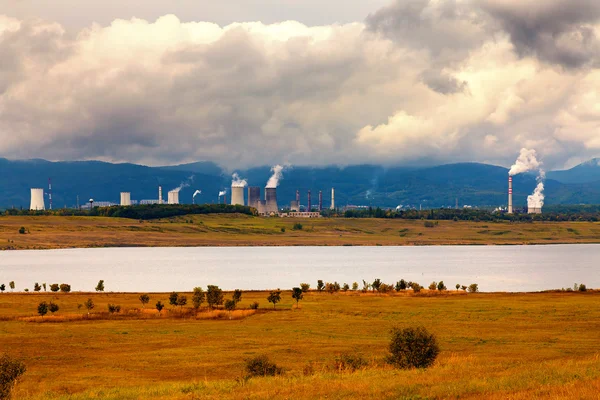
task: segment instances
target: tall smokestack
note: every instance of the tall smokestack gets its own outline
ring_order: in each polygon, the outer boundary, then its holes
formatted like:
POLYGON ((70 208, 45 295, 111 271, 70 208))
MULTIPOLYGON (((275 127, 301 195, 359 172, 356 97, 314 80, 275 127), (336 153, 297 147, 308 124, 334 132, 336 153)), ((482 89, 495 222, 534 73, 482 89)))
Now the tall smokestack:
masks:
POLYGON ((335 210, 335 190, 333 187, 331 190, 331 210, 335 210))
POLYGON ((296 200, 299 204, 300 200, 300 194, 299 190, 296 190, 296 200))
POLYGON ((319 212, 322 211, 323 199, 322 195, 322 191, 319 191, 319 199, 318 210, 319 212))
POLYGON ((162 195, 162 186, 159 186, 158 191, 158 204, 163 204, 162 195))
POLYGON ((308 190, 308 199, 307 210, 309 213, 312 209, 311 192, 311 190, 308 190))
POLYGON ((508 181, 508 212, 509 214, 513 214, 513 180, 512 176, 509 176, 508 181))

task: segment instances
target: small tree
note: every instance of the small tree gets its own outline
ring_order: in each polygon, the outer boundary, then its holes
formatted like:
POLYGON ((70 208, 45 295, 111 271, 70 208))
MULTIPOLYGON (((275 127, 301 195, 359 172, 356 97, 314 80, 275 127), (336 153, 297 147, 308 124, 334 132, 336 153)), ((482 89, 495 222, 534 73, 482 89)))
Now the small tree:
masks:
POLYGON ((318 280, 317 285, 317 291, 322 292, 324 290, 325 286, 324 282, 322 281, 324 280, 318 280))
POLYGON ((108 310, 110 314, 118 313, 121 311, 121 307, 120 305, 108 304, 108 310))
POLYGON ((177 301, 177 305, 180 306, 180 310, 182 310, 183 306, 185 306, 187 303, 187 297, 183 295, 182 295, 178 297, 177 301))
POLYGON ((232 299, 236 304, 240 302, 242 298, 242 291, 236 288, 233 294, 233 298, 232 299))
POLYGON ((342 290, 345 292, 347 292, 350 288, 349 284, 345 283, 344 283, 342 287, 342 290))
POLYGON ((46 302, 40 302, 37 309, 38 314, 43 317, 43 316, 47 314, 49 310, 48 305, 46 302))
POLYGON ((11 291, 14 291, 15 287, 15 283, 14 281, 10 281, 9 284, 9 285, 11 289, 11 291))
POLYGON ((437 288, 437 282, 433 281, 429 286, 428 289, 431 290, 436 290, 437 288))
POLYGON ((50 302, 48 308, 51 313, 54 313, 58 311, 59 310, 59 306, 56 304, 52 302, 50 302))
POLYGON ((352 291, 354 291, 358 290, 359 286, 358 282, 353 282, 352 287, 352 291))
POLYGON ((308 292, 310 288, 310 284, 306 283, 301 283, 300 286, 302 290, 304 293, 308 292))
POLYGON ((367 282, 364 280, 362 280, 363 284, 362 292, 365 293, 371 288, 371 284, 367 282))
POLYGON ((46 283, 43 283, 42 285, 45 292, 47 291, 47 288, 46 283))
POLYGON ((299 308, 299 301, 303 299, 303 293, 302 289, 298 287, 294 287, 292 290, 292 298, 297 301, 297 308, 299 308))
POLYGON ((443 281, 440 281, 437 286, 438 291, 440 291, 447 290, 447 288, 444 283, 443 281))
POLYGON ((169 297, 169 301, 170 305, 175 306, 179 305, 178 304, 178 300, 179 294, 175 292, 172 292, 169 297))
POLYGON ((280 302, 281 298, 281 290, 278 289, 274 291, 271 291, 269 297, 268 295, 267 299, 271 304, 272 302, 275 310, 275 308, 276 304, 280 302))
POLYGON ((211 309, 213 309, 218 306, 223 304, 224 298, 222 291, 218 286, 214 285, 208 285, 207 288, 206 299, 208 304, 211 309))
POLYGON ((64 284, 60 284, 60 291, 64 293, 67 293, 71 291, 71 286, 68 284, 62 283, 64 284))
POLYGON ((6 284, 0 284, 0 292, 4 292, 6 288, 5 285, 6 284))
POLYGON ((193 291, 192 300, 192 304, 195 309, 198 310, 201 306, 205 299, 205 294, 202 288, 200 287, 195 287, 193 291))
POLYGON ((105 288, 104 284, 104 280, 99 280, 99 281, 96 287, 95 286, 95 291, 98 292, 104 292, 105 288))
POLYGON ((12 390, 21 376, 26 372, 26 366, 21 362, 12 358, 6 354, 0 356, 0 399, 10 399, 12 390))
POLYGON ((94 302, 93 301, 91 298, 88 298, 83 304, 87 310, 87 314, 89 317, 90 312, 95 306, 94 302))
POLYGON ((224 308, 228 311, 232 311, 235 310, 236 306, 237 303, 233 300, 226 300, 224 304, 224 308))
POLYGON ((60 288, 59 284, 58 284, 54 283, 56 284, 51 284, 50 286, 50 290, 53 292, 57 292, 61 289, 60 288))
POLYGON ((478 284, 474 283, 470 285, 469 284, 468 290, 469 292, 474 293, 478 292, 479 291, 478 284))
POLYGON ((411 284, 411 288, 412 288, 414 293, 419 293, 421 290, 422 286, 419 284, 415 282, 412 282, 411 284))
POLYGON ((378 279, 375 279, 371 285, 373 292, 378 291, 379 291, 380 288, 382 284, 381 279, 377 278, 378 279))
POLYGON ((159 313, 159 315, 160 315, 163 308, 164 308, 164 304, 160 301, 158 301, 155 306, 159 313))
POLYGON ((36 282, 34 285, 34 291, 37 292, 41 291, 41 285, 40 287, 39 283, 36 282))
POLYGON ((147 294, 141 294, 139 297, 139 299, 142 304, 142 308, 145 308, 145 305, 149 303, 150 299, 150 296, 147 294))
POLYGON ((460 284, 456 284, 456 287, 455 285, 457 292, 459 290, 461 285, 460 284))
POLYGON ((399 283, 399 286, 400 290, 406 290, 408 286, 406 281, 403 279, 401 279, 399 283))
POLYGON ((585 284, 580 284, 578 290, 581 292, 586 292, 587 290, 587 288, 585 284))
POLYGON ((464 291, 467 291, 468 287, 465 285, 461 285, 461 289, 464 291))
POLYGON ((249 306, 249 308, 253 310, 257 310, 259 307, 259 303, 255 301, 256 302, 251 303, 249 306))
POLYGON ((435 335, 431 334, 423 327, 409 328, 402 329, 397 328, 392 330, 392 336, 389 348, 390 354, 387 359, 388 362, 396 367, 405 369, 410 368, 426 368, 432 365, 440 351, 435 335))

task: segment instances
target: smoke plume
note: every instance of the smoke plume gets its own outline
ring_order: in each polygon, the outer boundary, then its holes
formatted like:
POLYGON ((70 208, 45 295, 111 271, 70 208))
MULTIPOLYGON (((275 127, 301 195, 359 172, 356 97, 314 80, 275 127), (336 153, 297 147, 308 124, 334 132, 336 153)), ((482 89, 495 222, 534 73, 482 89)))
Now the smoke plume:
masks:
POLYGON ((170 191, 173 192, 179 192, 184 188, 189 187, 191 183, 192 183, 194 179, 194 175, 191 175, 187 180, 186 182, 182 182, 179 186, 172 190, 170 191))
POLYGON ((535 149, 530 149, 522 148, 519 156, 515 163, 511 168, 508 175, 512 176, 527 172, 536 170, 540 170, 541 163, 537 159, 537 155, 535 149))
POLYGON ((544 204, 544 185, 542 181, 540 181, 537 186, 533 194, 529 195, 527 199, 528 209, 537 208, 542 208, 544 204))
POLYGON ((227 191, 225 189, 224 191, 220 191, 218 197, 222 197, 222 196, 226 195, 227 191))
POLYGON ((193 195, 193 199, 194 198, 198 195, 202 193, 201 192, 200 190, 196 190, 193 195))
POLYGON ((279 181, 281 180, 283 176, 282 177, 283 172, 286 167, 281 165, 277 165, 271 168, 272 175, 268 181, 266 185, 266 188, 275 188, 279 185, 279 181))
POLYGON ((247 180, 245 179, 241 179, 238 173, 236 172, 232 174, 232 181, 231 186, 234 187, 246 187, 247 185, 247 180))

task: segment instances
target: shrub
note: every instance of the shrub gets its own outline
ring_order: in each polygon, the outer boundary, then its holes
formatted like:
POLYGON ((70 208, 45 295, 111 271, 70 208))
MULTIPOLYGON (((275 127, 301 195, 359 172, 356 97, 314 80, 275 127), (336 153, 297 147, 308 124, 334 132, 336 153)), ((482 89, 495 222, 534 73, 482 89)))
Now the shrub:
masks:
POLYGON ((18 234, 25 234, 26 232, 26 228, 24 227, 20 227, 18 232, 20 233, 18 234))
POLYGON ((292 290, 292 298, 297 301, 297 309, 299 305, 299 301, 303 299, 303 293, 302 289, 298 287, 294 287, 292 290))
POLYGON ((10 399, 12 390, 21 376, 26 372, 26 367, 22 362, 12 358, 6 354, 0 356, 0 399, 10 399))
POLYGON ((142 304, 142 308, 145 308, 145 305, 149 303, 150 299, 149 295, 147 294, 141 294, 139 297, 139 299, 142 304))
POLYGON ((4 292, 6 288, 5 285, 6 284, 0 284, 0 292, 4 292))
POLYGON ((585 284, 580 284, 578 290, 581 292, 586 292, 587 290, 587 288, 585 284))
POLYGON ((251 377, 272 376, 279 375, 283 373, 283 369, 279 367, 275 364, 269 360, 269 359, 266 355, 262 355, 246 360, 246 364, 245 368, 247 373, 247 377, 251 377))
POLYGON ((200 287, 195 287, 193 291, 192 300, 192 304, 193 306, 196 310, 200 308, 201 304, 204 302, 205 298, 205 294, 202 288, 200 287))
POLYGON ((85 308, 86 306, 88 317, 90 312, 95 306, 95 305, 91 298, 88 298, 84 303, 85 308))
POLYGON ((11 287, 11 291, 13 291, 15 288, 15 283, 14 281, 10 281, 9 284, 10 289, 11 287))
POLYGON ((299 223, 296 223, 294 224, 292 229, 295 230, 301 230, 303 229, 303 225, 299 223))
POLYGON ((120 305, 108 304, 108 309, 109 313, 114 314, 114 313, 118 313, 121 311, 121 307, 120 305))
POLYGON ((249 305, 249 308, 253 310, 257 310, 259 308, 259 304, 258 302, 254 302, 249 305))
POLYGON ((34 291, 37 292, 41 291, 41 285, 40 287, 39 283, 36 282, 34 285, 34 291))
POLYGON ((45 302, 40 302, 37 309, 38 314, 43 317, 43 316, 47 314, 49 310, 48 308, 48 304, 45 302))
POLYGON ((354 282, 352 285, 352 290, 354 291, 358 290, 359 286, 358 282, 354 282))
POLYGON ((410 327, 403 329, 396 328, 392 330, 392 336, 389 347, 390 354, 387 359, 389 363, 399 368, 405 369, 410 368, 427 368, 433 364, 440 351, 435 335, 431 334, 423 327, 418 327, 414 328, 410 327))
POLYGON ((224 297, 222 291, 218 286, 214 285, 208 285, 207 288, 206 299, 208 304, 210 308, 214 308, 218 306, 223 304, 224 300, 224 297))
POLYGON ((340 372, 347 371, 355 371, 364 368, 368 365, 367 361, 359 354, 354 355, 349 353, 344 353, 335 357, 334 364, 334 369, 340 372))
POLYGON ((469 292, 474 293, 478 292, 479 291, 478 284, 474 283, 470 285, 469 284, 468 290, 469 292))
POLYGON ((460 289, 461 285, 460 284, 456 284, 456 286, 455 286, 457 291, 460 289))
POLYGON ((68 284, 63 284, 65 283, 61 284, 60 285, 59 287, 61 292, 67 293, 71 291, 71 286, 68 284))
POLYGON ((467 291, 468 287, 464 285, 461 285, 461 289, 464 291, 467 291))
POLYGON ((177 302, 177 306, 180 306, 181 310, 187 303, 187 297, 182 295, 178 297, 177 302))
POLYGON ((437 286, 437 290, 440 291, 447 290, 447 288, 444 283, 443 281, 440 281, 437 286))
POLYGON ((421 290, 421 285, 415 282, 411 284, 411 288, 412 288, 414 293, 419 293, 421 290))
POLYGON ((318 280, 317 285, 317 291, 322 292, 324 290, 325 286, 324 282, 322 281, 324 280, 318 280))
POLYGON ((386 284, 385 283, 381 283, 378 289, 379 292, 384 294, 392 291, 394 286, 386 284))
POLYGON ((375 291, 379 291, 381 284, 382 284, 381 279, 377 278, 378 279, 375 279, 371 285, 373 292, 375 291))
POLYGON ((104 290, 104 280, 99 280, 99 281, 95 289, 95 291, 99 292, 103 292, 104 290))
POLYGON ((407 288, 407 282, 403 279, 400 280, 400 281, 396 283, 395 290, 398 291, 406 290, 407 288))
POLYGON ((226 300, 224 304, 224 308, 228 311, 232 311, 235 310, 236 306, 237 303, 233 300, 226 300))
POLYGON ((346 292, 350 289, 350 286, 346 283, 344 283, 342 287, 342 289, 345 293, 346 292))
POLYGON ((49 311, 52 313, 54 313, 58 311, 59 310, 59 306, 56 304, 52 302, 50 302, 48 306, 49 311))
POLYGON ((308 292, 310 288, 310 284, 306 283, 301 283, 300 286, 302 290, 304 293, 308 292))
POLYGON ((240 302, 242 298, 242 291, 238 289, 235 289, 233 294, 233 298, 232 299, 236 304, 240 302))
POLYGON ((285 227, 281 227, 281 232, 284 233, 286 232, 286 228, 285 227))
POLYGON ((59 284, 51 284, 50 286, 50 290, 53 292, 57 292, 61 289, 60 288, 59 284))
POLYGON ((160 301, 158 301, 155 306, 157 310, 159 313, 159 315, 164 307, 164 304, 160 301))
POLYGON ((431 283, 428 287, 429 290, 436 290, 437 288, 437 281, 436 283, 435 281, 431 283))
POLYGON ((433 228, 435 227, 435 223, 431 221, 425 221, 424 223, 424 227, 429 228, 433 228))
POLYGON ((169 295, 169 301, 170 305, 177 306, 178 304, 179 293, 173 292, 169 295))

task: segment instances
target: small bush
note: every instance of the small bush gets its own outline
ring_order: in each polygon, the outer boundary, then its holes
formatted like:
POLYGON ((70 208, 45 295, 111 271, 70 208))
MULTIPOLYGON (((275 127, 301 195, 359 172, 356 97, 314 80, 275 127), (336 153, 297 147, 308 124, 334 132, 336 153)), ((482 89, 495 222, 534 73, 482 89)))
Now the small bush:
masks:
POLYGON ((51 284, 50 286, 50 290, 53 292, 57 292, 61 289, 60 288, 59 284, 51 284))
POLYGON ((230 311, 231 311, 235 310, 236 306, 237 303, 233 300, 226 300, 224 304, 224 306, 225 310, 230 311))
POLYGON ((387 359, 389 363, 399 368, 405 369, 412 368, 426 368, 432 365, 440 352, 435 335, 431 334, 423 327, 409 328, 403 329, 396 328, 392 330, 392 338, 389 346, 390 354, 387 359))
POLYGON ((247 373, 247 377, 251 377, 272 376, 279 375, 283 373, 283 369, 279 367, 275 364, 269 360, 269 359, 266 355, 262 355, 246 360, 246 364, 245 368, 247 373))
POLYGON ((334 363, 334 369, 340 372, 347 371, 355 371, 361 369, 366 368, 368 364, 361 354, 357 354, 355 355, 347 353, 343 353, 335 358, 334 363))
POLYGON ((108 304, 108 309, 109 313, 114 314, 114 313, 118 313, 121 311, 121 307, 120 305, 108 304))
POLYGON ((60 284, 59 288, 61 292, 66 293, 70 292, 71 290, 71 286, 68 284, 62 283, 64 284, 60 284))
POLYGON ((56 304, 52 302, 50 302, 48 306, 49 311, 52 313, 54 313, 58 311, 59 310, 59 306, 56 304))
POLYGON ((26 228, 24 227, 20 227, 19 232, 18 230, 19 234, 25 234, 26 232, 26 228))
POLYGON ((306 283, 301 283, 300 286, 302 290, 304 293, 308 292, 310 288, 310 284, 306 283))
POLYGON ((437 288, 437 281, 436 283, 435 281, 431 283, 428 288, 430 290, 436 290, 437 288))
POLYGON ((10 399, 12 390, 16 384, 18 379, 26 372, 26 366, 20 361, 16 360, 5 354, 0 357, 0 399, 10 399))
POLYGON ((425 221, 424 223, 424 227, 429 228, 433 228, 435 227, 435 223, 431 221, 425 221))
POLYGON ((299 223, 296 223, 294 224, 292 229, 295 230, 301 230, 303 229, 303 225, 299 223))
POLYGON ((256 302, 251 303, 249 306, 249 308, 253 310, 257 310, 259 307, 259 303, 255 301, 256 302))
POLYGON ((440 281, 437 286, 438 291, 440 291, 447 290, 447 288, 444 283, 443 281, 440 281))
POLYGON ((587 290, 587 288, 585 284, 580 284, 578 290, 581 292, 586 292, 587 290))
POLYGON ((472 293, 477 293, 479 291, 478 284, 474 283, 470 285, 469 284, 468 291, 472 293))
POLYGON ((421 290, 421 285, 415 282, 413 283, 411 283, 410 287, 412 288, 414 293, 419 293, 421 290))

